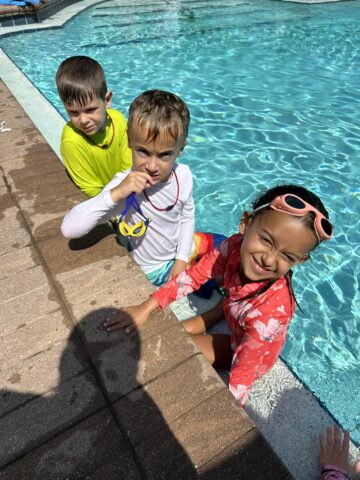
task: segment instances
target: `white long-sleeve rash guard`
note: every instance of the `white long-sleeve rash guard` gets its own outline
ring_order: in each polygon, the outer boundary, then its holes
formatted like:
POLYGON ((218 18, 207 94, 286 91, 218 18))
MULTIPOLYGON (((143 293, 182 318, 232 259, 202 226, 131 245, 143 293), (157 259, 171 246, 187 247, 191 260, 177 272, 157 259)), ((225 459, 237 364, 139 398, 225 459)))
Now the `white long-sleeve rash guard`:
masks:
MULTIPOLYGON (((136 197, 144 215, 152 219, 145 234, 140 237, 129 237, 132 255, 135 261, 146 274, 157 269, 174 258, 187 262, 191 253, 195 224, 195 209, 192 194, 193 185, 191 171, 187 165, 175 163, 174 167, 179 183, 179 197, 173 209, 166 211, 157 211, 146 198, 143 192, 136 197)), ((106 222, 116 215, 120 215, 125 205, 125 199, 115 203, 111 200, 110 190, 119 184, 130 172, 117 173, 97 196, 81 203, 70 210, 64 218, 61 227, 62 234, 67 238, 77 238, 82 237, 98 224, 106 222)), ((175 203, 178 191, 175 175, 172 173, 168 181, 164 183, 160 183, 146 190, 148 196, 153 204, 159 208, 164 208, 175 203)), ((127 213, 125 220, 130 226, 144 220, 137 212, 132 209, 127 213)))

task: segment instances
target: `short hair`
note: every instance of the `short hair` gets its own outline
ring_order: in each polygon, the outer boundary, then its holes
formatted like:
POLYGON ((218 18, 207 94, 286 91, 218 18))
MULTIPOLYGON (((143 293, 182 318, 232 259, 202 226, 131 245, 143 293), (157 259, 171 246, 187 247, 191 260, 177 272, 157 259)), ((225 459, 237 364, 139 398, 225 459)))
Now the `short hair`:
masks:
POLYGON ((103 69, 97 61, 87 56, 74 56, 68 58, 61 63, 56 74, 56 83, 59 95, 63 103, 70 104, 76 103, 84 107, 86 102, 94 100, 98 98, 105 101, 107 90, 107 86, 103 69))
POLYGON ((158 90, 148 90, 139 95, 131 104, 129 109, 128 124, 129 132, 135 125, 147 130, 147 140, 154 141, 160 136, 166 135, 171 137, 176 140, 182 137, 185 143, 188 133, 190 121, 190 113, 185 103, 181 98, 174 94, 166 91, 158 90))

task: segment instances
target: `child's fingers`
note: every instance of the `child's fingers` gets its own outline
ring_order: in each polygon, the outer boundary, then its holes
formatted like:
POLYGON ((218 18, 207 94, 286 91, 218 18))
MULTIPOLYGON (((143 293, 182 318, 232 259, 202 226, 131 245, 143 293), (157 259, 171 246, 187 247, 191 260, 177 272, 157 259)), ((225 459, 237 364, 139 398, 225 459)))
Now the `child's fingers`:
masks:
POLYGON ((133 324, 125 328, 125 332, 126 334, 130 334, 134 332, 136 329, 137 331, 137 326, 133 324))
POLYGON ((135 188, 140 189, 140 191, 147 187, 152 186, 154 182, 152 178, 148 173, 144 172, 134 172, 130 175, 132 175, 131 179, 135 182, 136 186, 135 188))
POLYGON ((342 445, 342 452, 348 455, 349 452, 350 436, 348 431, 345 431, 344 434, 342 445))
POLYGON ((334 425, 333 430, 333 441, 334 449, 338 452, 342 451, 341 450, 341 436, 339 427, 336 425, 334 425))
POLYGON ((117 312, 103 322, 103 327, 108 331, 112 331, 124 328, 129 326, 133 324, 132 320, 127 314, 121 315, 122 314, 117 312))
POLYGON ((333 448, 333 434, 332 429, 331 427, 327 427, 326 432, 326 449, 329 450, 333 448))

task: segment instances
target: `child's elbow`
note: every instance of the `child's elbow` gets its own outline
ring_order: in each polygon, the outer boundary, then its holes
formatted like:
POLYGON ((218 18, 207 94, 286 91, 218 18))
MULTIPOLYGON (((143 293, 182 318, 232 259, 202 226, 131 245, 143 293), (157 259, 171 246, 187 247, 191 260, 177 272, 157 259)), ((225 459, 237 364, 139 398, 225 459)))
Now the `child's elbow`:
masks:
POLYGON ((70 239, 77 238, 79 237, 71 226, 66 220, 66 218, 65 218, 62 223, 60 229, 61 229, 61 233, 65 238, 70 239))

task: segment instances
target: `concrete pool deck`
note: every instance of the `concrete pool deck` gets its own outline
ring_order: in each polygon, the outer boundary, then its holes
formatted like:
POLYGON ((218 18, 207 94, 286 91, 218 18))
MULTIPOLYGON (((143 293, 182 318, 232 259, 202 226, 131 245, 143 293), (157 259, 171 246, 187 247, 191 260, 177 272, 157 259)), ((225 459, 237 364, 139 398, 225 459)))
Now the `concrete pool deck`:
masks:
POLYGON ((101 321, 122 304, 134 304, 147 297, 153 288, 125 251, 118 246, 107 225, 95 230, 87 238, 70 242, 61 236, 59 226, 65 212, 84 197, 69 180, 61 163, 2 81, 0 87, 0 117, 2 122, 0 164, 2 173, 0 186, 1 218, 1 307, 2 313, 1 354, 0 479, 26 479, 30 473, 33 479, 135 479, 250 478, 263 479, 274 478, 284 480, 292 477, 244 411, 237 406, 226 386, 196 348, 170 310, 156 314, 131 337, 122 333, 108 334, 101 327, 101 321))
MULTIPOLYGON (((308 480, 318 478, 317 461, 317 436, 319 432, 323 431, 326 425, 332 423, 331 417, 321 408, 316 400, 303 386, 300 382, 298 382, 284 364, 279 360, 272 371, 255 385, 252 397, 246 410, 271 445, 286 464, 294 477, 299 480, 308 480)), ((58 152, 61 128, 65 121, 56 111, 42 96, 26 78, 17 70, 9 59, 3 54, 0 59, 0 74, 28 114, 44 136, 55 152, 58 152)), ((64 197, 59 202, 59 210, 53 211, 50 208, 47 212, 48 207, 52 206, 50 200, 45 202, 45 209, 40 200, 36 200, 36 208, 30 209, 28 213, 26 205, 15 210, 21 217, 26 214, 33 217, 33 225, 30 225, 30 229, 36 229, 37 233, 41 234, 43 228, 43 224, 49 223, 49 231, 52 228, 51 234, 59 241, 58 226, 63 213, 76 201, 81 201, 81 196, 73 197, 64 193, 64 197), (66 197, 70 203, 64 203, 66 197), (63 211, 61 211, 60 205, 62 205, 63 211), (54 222, 52 227, 50 228, 51 223, 54 222)), ((25 394, 27 405, 31 405, 33 400, 28 402, 28 398, 32 398, 33 395, 54 398, 60 398, 55 394, 62 391, 62 387, 60 388, 62 376, 65 369, 61 367, 63 358, 66 358, 66 354, 65 341, 66 335, 63 331, 62 336, 64 354, 62 355, 59 350, 57 359, 58 361, 58 367, 56 371, 53 363, 48 373, 51 378, 51 373, 57 372, 58 377, 60 378, 58 387, 53 386, 44 393, 37 393, 37 384, 31 380, 31 387, 34 386, 35 392, 29 396, 27 392, 31 390, 24 384, 15 382, 18 376, 8 376, 10 388, 4 389, 7 397, 9 391, 13 396, 12 390, 25 394), (14 388, 14 385, 19 386, 18 390, 14 388)), ((102 262, 106 259, 110 259, 108 250, 111 238, 107 237, 90 249, 83 251, 78 251, 76 255, 80 256, 82 263, 84 254, 89 255, 90 264, 94 263, 96 265, 97 259, 100 249, 104 257, 98 261, 102 262)), ((13 252, 7 252, 3 259, 14 259, 15 263, 19 262, 22 257, 28 258, 29 252, 33 251, 32 246, 37 244, 37 240, 32 241, 30 236, 29 243, 21 247, 21 251, 13 252)), ((73 434, 79 438, 79 445, 82 445, 82 440, 91 444, 92 441, 90 437, 83 436, 82 431, 77 432, 78 424, 81 431, 82 421, 76 420, 76 429, 69 428, 70 435, 67 445, 68 450, 79 448, 77 443, 74 448, 74 443, 71 439, 73 434)), ((2 157, 1 163, 10 160, 12 155, 20 161, 15 166, 13 174, 16 174, 15 170, 23 170, 21 158, 14 154, 11 150, 2 148, 0 156, 2 157)), ((40 452, 35 463, 43 464, 52 460, 51 453, 39 449, 35 446, 29 446, 30 450, 40 452)), ((191 309, 187 303, 179 304, 175 309, 178 317, 183 317, 188 316, 191 309)), ((6 120, 1 112, 0 121, 7 121, 6 127, 14 129, 14 125, 13 120, 16 120, 16 128, 22 123, 17 124, 19 120, 12 116, 12 112, 6 120)), ((53 341, 51 335, 47 339, 47 335, 53 331, 52 326, 48 332, 44 331, 44 342, 46 341, 55 343, 59 347, 59 340, 53 341)), ((28 159, 28 154, 32 154, 31 146, 26 140, 26 148, 21 155, 25 155, 28 159)), ((54 432, 54 427, 50 425, 52 438, 63 438, 61 434, 54 432)), ((49 443, 56 445, 50 442, 49 437, 46 436, 41 439, 41 445, 46 445, 49 443)), ((30 354, 30 358, 38 358, 48 358, 41 353, 37 354, 30 354)), ((46 164, 44 157, 40 158, 39 167, 44 168, 46 164)), ((51 255, 56 255, 60 264, 59 255, 63 255, 63 250, 61 249, 57 254, 55 250, 51 255)), ((5 135, 10 134, 4 131, 0 136, 1 145, 3 145, 3 139, 6 139, 5 135)), ((216 420, 220 423, 222 422, 221 409, 219 416, 216 410, 216 420)), ((42 409, 48 403, 41 403, 39 400, 36 408, 42 409)), ((26 351, 18 354, 18 359, 22 358, 26 359, 26 351)), ((15 277, 15 283, 24 276, 23 272, 15 277)), ((116 293, 116 299, 119 300, 119 304, 124 303, 121 296, 116 293)), ((110 308, 115 306, 113 301, 109 302, 105 308, 110 308)), ((8 350, 4 350, 4 356, 10 356, 11 354, 8 346, 8 350)), ((90 6, 90 4, 99 3, 87 1, 80 3, 90 6)), ((63 17, 69 18, 69 14, 65 10, 62 12, 63 17)), ((22 302, 23 300, 18 291, 15 296, 22 302)), ((29 323, 36 324, 35 319, 30 316, 29 323)), ((43 138, 40 142, 37 134, 35 143, 44 143, 43 138)), ((30 292, 24 291, 25 298, 30 298, 30 292)), ((100 465, 94 457, 91 461, 95 465, 100 465)), ((29 196, 29 192, 24 191, 23 195, 25 199, 29 196)), ((0 478, 14 478, 10 476, 8 477, 3 476, 3 472, 0 472, 0 478)), ((14 228, 15 236, 21 231, 17 228, 14 228)), ((61 476, 67 472, 61 471, 58 478, 66 478, 61 476)), ((72 327, 69 328, 69 339, 68 343, 72 344, 70 340, 71 338, 70 331, 72 327)), ((40 25, 49 28, 47 21, 40 25)), ((40 238, 40 245, 48 238, 40 238)), ((98 300, 98 294, 96 289, 94 289, 94 296, 96 293, 96 300, 98 300)), ((31 169, 31 168, 23 172, 25 177, 31 169)), ((1 317, 6 318, 6 310, 3 309, 4 313, 1 317)), ((117 256, 120 251, 117 250, 112 253, 117 256)), ((8 282, 4 280, 3 284, 5 289, 8 282)), ((68 472, 69 478, 84 478, 71 476, 68 472)), ((38 478, 50 478, 44 474, 43 477, 39 476, 38 478)), ((352 446, 353 453, 356 453, 356 448, 352 446)), ((34 287, 35 293, 39 290, 38 287, 34 287)), ((17 417, 13 416, 14 421, 18 422, 17 417)), ((50 241, 49 251, 53 248, 50 241)), ((79 7, 79 4, 73 6, 73 13, 75 7, 79 7)), ((87 443, 84 447, 85 456, 87 445, 87 443)), ((56 21, 53 19, 49 19, 50 23, 56 21)), ((79 459, 83 453, 78 452, 79 459)), ((272 477, 268 475, 266 478, 279 478, 277 477, 272 477)), ((39 264, 35 263, 32 268, 38 266, 39 264)), ((98 474, 98 478, 102 478, 102 474, 98 474)), ((30 364, 29 370, 34 371, 30 364)), ((5 337, 10 342, 10 336, 5 337)), ((51 152, 46 154, 50 158, 51 152)), ((100 301, 102 297, 102 293, 100 291, 100 301)), ((53 445, 50 449, 57 449, 53 445)), ((61 448, 59 446, 59 456, 61 452, 61 448)), ((53 239, 53 243, 56 251, 56 246, 53 239)), ((63 264, 66 265, 66 256, 63 264)), ((3 301, 7 304, 8 298, 3 301)), ((11 242, 13 242, 13 238, 11 233, 11 242)), ((94 438, 94 444, 96 441, 96 434, 94 438)), ((15 478, 23 478, 20 476, 15 476, 15 478)), ((26 232, 29 227, 24 227, 26 232)), ((10 423, 5 423, 5 428, 10 423)), ((142 390, 139 386, 137 391, 142 390)), ((2 226, 1 231, 6 228, 2 226)), ((2 265, 9 265, 7 262, 2 265)), ((12 247, 12 243, 7 246, 12 247)), ((138 365, 143 365, 140 361, 138 365)), ((20 411, 24 407, 19 407, 20 411)), ((40 468, 39 475, 42 474, 40 468)), ((230 478, 235 478, 235 476, 230 476, 230 478)), ((42 318, 43 323, 46 320, 42 318)), ((59 404, 59 410, 62 405, 59 404)), ((15 461, 14 465, 19 463, 15 461)), ((27 469, 29 464, 25 465, 27 469)), ((10 473, 15 470, 9 470, 10 473)), ((213 478, 222 478, 219 476, 213 478)), ((12 276, 10 281, 13 282, 12 276)), ((71 419, 68 421, 72 424, 71 419)), ((125 303, 129 302, 125 299, 125 303)), ((208 440, 206 433, 206 441, 208 440)), ((255 478, 261 478, 261 476, 256 477, 255 478)), ((39 308, 36 303, 36 308, 39 308)), ((25 430, 28 427, 24 426, 25 430)), ((233 470, 234 475, 236 470, 233 470)), ((128 478, 131 478, 130 473, 128 478)), ((91 416, 90 413, 87 418, 91 416)), ((28 454, 27 456, 23 458, 28 458, 28 454)), ((82 282, 82 276, 80 281, 82 282)), ((81 319, 79 321, 81 325, 81 319)), ((76 390, 74 395, 76 396, 76 390)))

